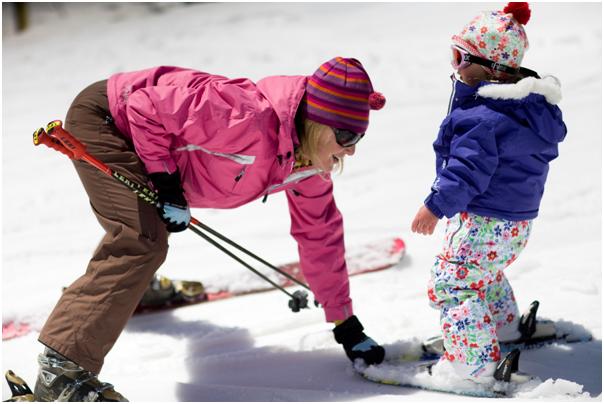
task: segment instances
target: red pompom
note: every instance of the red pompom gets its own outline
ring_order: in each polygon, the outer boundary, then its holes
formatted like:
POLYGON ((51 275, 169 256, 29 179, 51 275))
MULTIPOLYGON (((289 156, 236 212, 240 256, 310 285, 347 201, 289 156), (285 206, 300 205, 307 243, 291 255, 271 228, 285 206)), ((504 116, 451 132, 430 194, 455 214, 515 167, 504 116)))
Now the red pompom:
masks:
POLYGON ((527 2, 510 2, 503 10, 504 13, 511 13, 518 23, 525 25, 529 20, 531 15, 531 11, 527 2))
POLYGON ((382 109, 386 102, 386 100, 383 94, 378 92, 374 92, 370 94, 369 99, 369 105, 372 110, 377 110, 382 109))

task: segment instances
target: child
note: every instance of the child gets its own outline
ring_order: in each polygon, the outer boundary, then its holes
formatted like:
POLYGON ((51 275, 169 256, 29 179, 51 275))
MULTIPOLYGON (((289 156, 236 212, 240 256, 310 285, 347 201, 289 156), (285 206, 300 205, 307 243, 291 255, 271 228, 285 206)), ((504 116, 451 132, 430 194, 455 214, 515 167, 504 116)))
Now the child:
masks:
POLYGON ((559 82, 553 77, 540 78, 535 72, 520 67, 528 42, 523 26, 531 18, 528 3, 509 3, 503 11, 485 12, 472 19, 460 34, 452 37, 452 64, 460 79, 453 77, 454 85, 449 112, 445 118, 433 146, 436 154, 436 179, 427 198, 412 223, 412 231, 431 235, 438 221, 443 215, 448 217, 444 247, 433 266, 428 294, 432 306, 441 310, 441 322, 445 352, 439 363, 432 368, 433 374, 445 372, 478 382, 491 382, 500 356, 498 339, 504 340, 518 338, 518 310, 512 289, 503 272, 518 256, 526 245, 532 226, 532 220, 537 216, 550 161, 558 156, 558 144, 566 136, 566 127, 557 104, 561 98, 559 82))

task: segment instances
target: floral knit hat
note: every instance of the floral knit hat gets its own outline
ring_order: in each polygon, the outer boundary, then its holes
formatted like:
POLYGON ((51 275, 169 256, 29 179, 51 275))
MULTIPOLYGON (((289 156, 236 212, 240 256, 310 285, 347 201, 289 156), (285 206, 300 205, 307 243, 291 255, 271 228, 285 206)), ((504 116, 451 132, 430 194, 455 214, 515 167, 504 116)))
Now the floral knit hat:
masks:
MULTIPOLYGON (((463 29, 460 34, 452 37, 453 43, 461 47, 475 56, 487 59, 514 68, 520 67, 525 51, 530 46, 523 26, 529 21, 531 13, 527 2, 510 2, 502 11, 496 11, 484 12, 472 19, 463 29)), ((501 72, 490 70, 496 76, 501 76, 501 72)))

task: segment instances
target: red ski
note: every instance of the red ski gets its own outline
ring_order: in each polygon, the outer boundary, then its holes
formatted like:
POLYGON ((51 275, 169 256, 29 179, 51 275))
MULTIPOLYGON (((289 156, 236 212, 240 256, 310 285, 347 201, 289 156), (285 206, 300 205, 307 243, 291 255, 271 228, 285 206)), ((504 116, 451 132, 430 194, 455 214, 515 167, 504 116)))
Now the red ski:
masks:
MULTIPOLYGON (((406 248, 404 241, 398 237, 392 237, 349 249, 346 255, 346 259, 349 275, 351 276, 383 270, 396 265, 404 256, 406 248)), ((246 288, 242 290, 234 288, 233 289, 213 288, 209 285, 205 285, 205 289, 196 295, 176 295, 173 301, 169 301, 166 305, 156 306, 139 305, 135 314, 153 312, 228 298, 273 290, 276 288, 260 281, 250 274, 245 274, 250 277, 249 282, 239 282, 246 284, 246 288)), ((301 282, 306 283, 298 261, 279 266, 280 270, 290 275, 301 282)), ((295 286, 294 282, 284 276, 273 273, 274 281, 280 286, 284 287, 295 286)), ((177 286, 176 289, 182 288, 181 282, 187 287, 198 287, 198 282, 183 281, 174 281, 177 286)))
MULTIPOLYGON (((160 306, 139 305, 134 314, 151 313, 196 304, 260 292, 275 290, 270 285, 257 281, 252 278, 250 282, 245 282, 247 286, 244 290, 218 288, 214 288, 210 285, 201 286, 201 282, 189 281, 172 281, 176 287, 177 295, 167 303, 160 306)), ((348 248, 346 258, 349 274, 351 276, 383 270, 394 266, 399 263, 406 253, 406 247, 404 241, 398 237, 392 237, 359 246, 348 248)), ((2 340, 7 340, 19 337, 40 329, 42 324, 16 321, 3 322, 2 340)), ((295 262, 279 266, 278 268, 305 283, 305 281, 298 262, 295 262)), ((281 275, 275 274, 275 282, 284 287, 293 286, 294 282, 281 275)))

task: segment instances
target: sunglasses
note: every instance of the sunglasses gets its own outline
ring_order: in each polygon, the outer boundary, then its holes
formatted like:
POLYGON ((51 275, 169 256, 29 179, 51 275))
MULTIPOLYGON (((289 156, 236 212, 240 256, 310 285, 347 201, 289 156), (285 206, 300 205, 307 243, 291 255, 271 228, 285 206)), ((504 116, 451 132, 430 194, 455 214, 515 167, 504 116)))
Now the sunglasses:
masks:
POLYGON ((451 48, 452 52, 451 57, 451 65, 456 70, 467 68, 471 64, 476 64, 487 67, 491 69, 514 75, 520 75, 526 77, 531 77, 540 78, 540 76, 534 71, 527 68, 520 67, 517 69, 486 59, 481 58, 473 55, 464 49, 456 45, 452 45, 451 48))
POLYGON ((358 133, 345 129, 332 128, 336 137, 336 141, 340 146, 345 148, 353 146, 358 143, 365 134, 366 133, 358 133))

